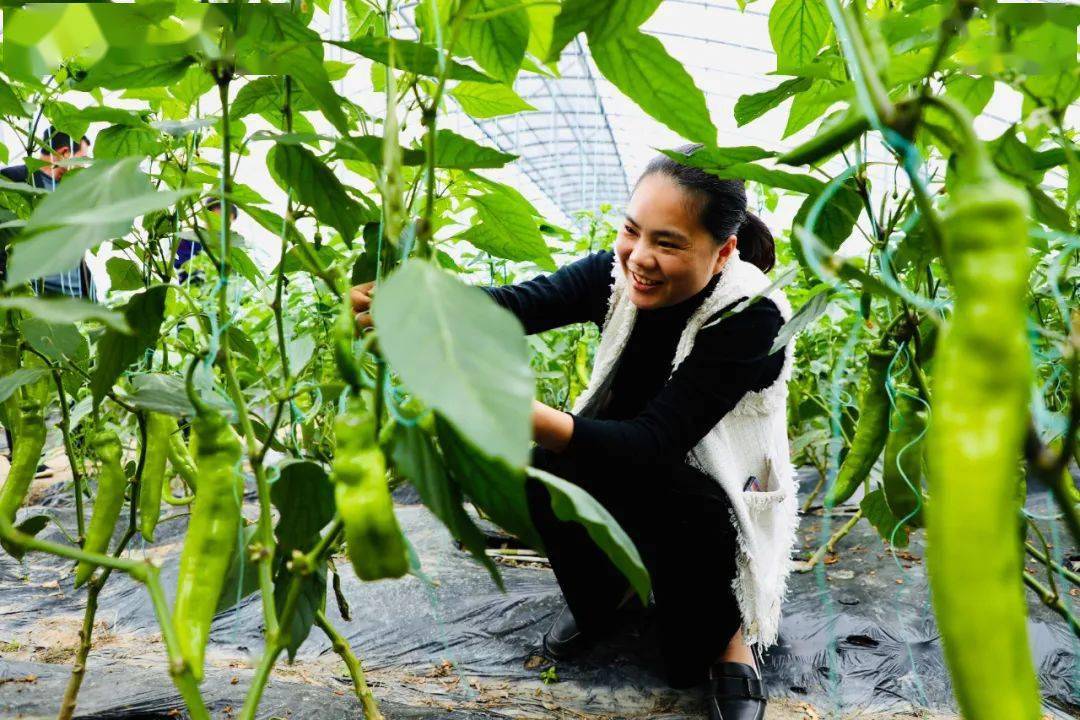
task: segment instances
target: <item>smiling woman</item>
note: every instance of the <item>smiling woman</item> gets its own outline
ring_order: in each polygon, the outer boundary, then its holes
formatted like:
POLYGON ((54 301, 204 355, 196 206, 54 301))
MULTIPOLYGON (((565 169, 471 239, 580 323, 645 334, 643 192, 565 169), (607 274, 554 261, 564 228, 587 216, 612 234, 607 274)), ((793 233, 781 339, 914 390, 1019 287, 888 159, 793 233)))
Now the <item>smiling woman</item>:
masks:
MULTIPOLYGON (((766 702, 754 651, 774 643, 796 519, 794 490, 787 446, 785 407, 788 351, 771 349, 790 308, 780 291, 766 293, 773 256, 771 235, 761 222, 747 213, 743 181, 719 179, 661 156, 649 164, 636 186, 613 252, 594 253, 548 276, 487 291, 521 320, 528 334, 587 320, 603 328, 591 382, 570 414, 534 402, 534 465, 576 483, 598 499, 630 534, 652 578, 661 649, 671 686, 686 687, 707 680, 711 717, 760 720, 766 702), (699 548, 717 561, 705 570, 688 559, 687 547, 699 548), (765 293, 763 297, 731 317, 724 314, 740 301, 765 293)), ((545 650, 558 659, 572 654, 613 627, 628 604, 627 581, 578 525, 556 519, 546 487, 530 478, 527 488, 530 512, 568 603, 543 638, 545 650)))

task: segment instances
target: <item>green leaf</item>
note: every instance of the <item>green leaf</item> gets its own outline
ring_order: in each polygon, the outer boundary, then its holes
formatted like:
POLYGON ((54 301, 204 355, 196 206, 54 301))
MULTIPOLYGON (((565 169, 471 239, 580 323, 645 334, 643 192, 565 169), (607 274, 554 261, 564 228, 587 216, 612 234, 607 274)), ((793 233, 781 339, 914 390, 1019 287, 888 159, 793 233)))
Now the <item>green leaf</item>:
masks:
POLYGON ((449 476, 431 439, 420 427, 394 424, 390 455, 396 473, 406 478, 416 489, 422 501, 474 558, 485 567, 500 590, 504 589, 503 581, 496 565, 485 552, 487 545, 485 536, 472 520, 462 506, 463 498, 461 489, 449 476))
POLYGON ((824 0, 776 0, 769 14, 769 31, 771 42, 776 53, 778 66, 798 66, 810 64, 822 47, 831 27, 831 20, 824 0))
POLYGON ((788 119, 782 137, 786 138, 802 129, 815 120, 821 117, 835 101, 829 92, 832 88, 831 84, 825 81, 814 81, 808 89, 795 95, 789 111, 788 119))
POLYGON ((1031 198, 1035 219, 1053 229, 1071 233, 1073 230, 1066 210, 1059 205, 1045 192, 1034 184, 1028 184, 1026 188, 1031 198))
POLYGON ((656 38, 637 31, 616 35, 606 42, 589 45, 597 66, 606 78, 647 113, 688 140, 714 146, 717 132, 710 118, 703 93, 680 63, 669 55, 661 42, 656 38))
POLYGON ((214 613, 221 613, 234 607, 244 598, 259 590, 258 565, 246 549, 254 542, 259 527, 254 524, 243 528, 244 540, 241 548, 231 554, 229 567, 216 608, 214 613))
MULTIPOLYGON (((194 416, 195 411, 187 395, 184 378, 178 376, 155 373, 135 373, 130 376, 131 391, 125 395, 126 400, 140 409, 166 414, 177 418, 194 416)), ((229 402, 219 397, 207 385, 207 376, 195 373, 195 385, 203 401, 232 421, 235 416, 235 411, 229 402)))
POLYGON ((565 46, 584 30, 588 35, 590 45, 607 41, 623 33, 636 29, 653 14, 660 4, 660 0, 608 0, 601 2, 594 0, 564 0, 554 23, 546 62, 557 62, 565 46))
MULTIPOLYGON (((304 460, 287 460, 281 465, 279 478, 271 485, 271 500, 281 515, 274 531, 279 544, 279 567, 275 580, 275 600, 283 605, 292 574, 285 566, 294 551, 309 552, 319 543, 321 530, 333 519, 335 511, 334 492, 326 472, 318 463, 304 460)), ((326 582, 326 569, 324 563, 317 571, 303 579, 300 598, 289 629, 289 644, 287 648, 290 658, 294 658, 297 650, 307 637, 314 622, 314 613, 325 606, 326 582)))
POLYGON ((158 57, 148 57, 123 48, 111 48, 104 57, 89 69, 85 77, 73 85, 76 90, 89 91, 97 88, 116 89, 145 88, 167 86, 181 79, 195 60, 193 56, 185 54, 163 54, 158 57))
POLYGON ((769 186, 800 193, 809 194, 817 193, 824 188, 824 183, 813 176, 795 174, 768 168, 752 163, 742 163, 717 169, 705 168, 722 179, 741 179, 757 182, 769 186))
POLYGON ((786 345, 799 333, 809 327, 823 315, 831 298, 831 292, 827 289, 822 289, 810 297, 781 328, 770 350, 770 354, 775 353, 786 345))
MULTIPOLYGON (((368 135, 360 135, 339 139, 336 148, 339 156, 346 159, 357 160, 381 166, 384 140, 382 136, 368 135)), ((417 166, 425 163, 425 154, 423 150, 402 148, 402 166, 417 166)))
POLYGON ((896 518, 893 515, 889 508, 882 489, 878 488, 863 497, 860 503, 860 508, 867 519, 878 532, 884 541, 892 543, 895 548, 907 548, 909 543, 908 537, 909 533, 908 528, 896 518))
POLYGON ((661 152, 677 162, 708 170, 714 170, 776 156, 775 152, 765 150, 755 146, 719 147, 710 147, 704 146, 689 154, 682 153, 676 150, 661 150, 661 152))
POLYGON ((313 100, 332 125, 343 135, 348 134, 350 123, 342 108, 348 102, 336 93, 320 57, 313 56, 303 45, 293 44, 284 44, 273 49, 266 58, 267 64, 275 70, 275 74, 287 74, 294 78, 313 100))
MULTIPOLYGON (((437 49, 420 43, 393 38, 395 67, 415 74, 437 77, 439 72, 439 61, 440 53, 437 49)), ((326 41, 385 65, 389 63, 388 50, 391 38, 365 36, 346 41, 326 41)), ((497 80, 466 65, 449 60, 448 79, 482 82, 497 82, 497 80)))
POLYGON ((308 149, 297 145, 276 144, 268 155, 268 162, 284 190, 291 190, 299 203, 311 207, 319 221, 338 230, 346 241, 351 241, 355 237, 359 227, 370 219, 370 213, 349 195, 336 175, 308 149))
POLYGON ((17 390, 23 386, 37 381, 50 373, 46 368, 20 368, 6 375, 0 377, 0 402, 6 401, 17 390))
POLYGON ((435 418, 438 441, 451 476, 473 503, 497 524, 534 549, 543 549, 542 540, 532 524, 525 491, 525 473, 523 467, 514 467, 501 460, 481 451, 437 412, 435 418))
POLYGON ((546 485, 551 498, 551 504, 557 519, 576 522, 582 525, 596 544, 629 581, 643 603, 647 603, 651 588, 651 579, 633 542, 611 514, 599 502, 580 487, 538 468, 528 467, 528 475, 546 485))
POLYGON ((126 158, 115 162, 96 162, 89 168, 69 176, 39 204, 25 227, 21 239, 12 246, 7 282, 10 287, 34 278, 67 270, 79 262, 87 250, 93 249, 106 240, 122 237, 128 233, 134 218, 145 213, 170 207, 179 199, 195 193, 195 189, 160 192, 155 191, 146 175, 138 169, 140 158, 126 158))
MULTIPOLYGON (((991 99, 994 93, 995 85, 993 78, 983 76, 978 78, 960 74, 956 74, 948 77, 945 82, 945 95, 961 102, 975 117, 981 114, 991 99)), ((937 108, 926 108, 927 113, 937 108)))
POLYGON ((142 273, 138 266, 130 259, 123 257, 110 257, 106 263, 106 269, 110 279, 110 290, 119 291, 127 291, 139 289, 144 286, 142 273))
POLYGON ((29 117, 29 116, 22 102, 14 92, 6 81, 0 78, 0 115, 10 117, 29 117))
POLYGON ((12 296, 0 299, 0 309, 15 309, 48 322, 59 323, 86 322, 95 322, 103 324, 117 332, 127 334, 133 331, 121 314, 85 300, 76 298, 24 296, 12 296))
POLYGON ((168 287, 163 285, 158 285, 136 294, 130 298, 124 309, 124 316, 134 335, 123 335, 110 327, 98 342, 96 349, 97 362, 91 375, 91 388, 95 404, 99 404, 112 387, 116 380, 130 365, 141 359, 146 350, 154 347, 158 341, 168 287))
POLYGON ((143 158, 156 155, 164 150, 164 146, 156 132, 146 128, 135 128, 118 125, 114 125, 102 131, 96 136, 94 146, 94 154, 96 158, 115 159, 132 156, 143 158))
POLYGON ((457 134, 449 130, 444 129, 436 131, 435 157, 435 165, 439 168, 468 169, 481 168, 496 168, 501 167, 517 158, 517 155, 503 152, 495 148, 481 145, 470 139, 457 134))
POLYGON ((519 0, 478 0, 473 6, 472 14, 497 13, 487 17, 466 21, 462 24, 459 39, 465 52, 474 58, 481 68, 491 75, 506 82, 511 82, 516 75, 524 57, 529 38, 529 17, 519 0))
POLYGON ((22 321, 20 330, 27 343, 35 350, 55 362, 66 360, 72 362, 80 367, 87 367, 89 359, 89 344, 73 323, 65 322, 49 322, 36 318, 27 318, 22 321))
MULTIPOLYGON (((817 217, 813 231, 826 246, 835 251, 851 235, 855 225, 864 208, 863 202, 857 191, 857 182, 853 177, 849 177, 824 205, 817 217)), ((805 226, 807 217, 811 208, 816 201, 819 193, 815 193, 805 199, 796 214, 793 223, 805 226)))
POLYGON ((735 105, 734 116, 739 128, 778 106, 784 101, 796 94, 806 90, 811 86, 812 80, 800 77, 784 81, 774 88, 763 92, 740 96, 735 105))
POLYGON ((513 195, 498 191, 470 197, 470 202, 477 211, 477 223, 460 235, 479 249, 501 258, 516 261, 534 261, 548 269, 554 269, 554 262, 528 206, 516 201, 513 195))
MULTIPOLYGON (((16 524, 14 529, 19 532, 34 537, 47 527, 50 520, 49 516, 42 514, 28 517, 16 524)), ((11 555, 16 560, 21 562, 26 552, 26 548, 22 546, 17 546, 13 544, 5 544, 5 548, 11 555)))
POLYGON ((475 118, 488 118, 515 114, 519 112, 532 111, 537 109, 520 97, 511 87, 502 84, 469 82, 461 82, 449 94, 458 101, 465 112, 475 118))
POLYGON ((423 261, 409 261, 380 286, 372 307, 381 349, 409 391, 418 396, 424 403, 440 412, 480 448, 516 467, 524 467, 531 441, 531 407, 534 385, 524 333, 517 318, 491 301, 480 289, 470 287, 423 261))

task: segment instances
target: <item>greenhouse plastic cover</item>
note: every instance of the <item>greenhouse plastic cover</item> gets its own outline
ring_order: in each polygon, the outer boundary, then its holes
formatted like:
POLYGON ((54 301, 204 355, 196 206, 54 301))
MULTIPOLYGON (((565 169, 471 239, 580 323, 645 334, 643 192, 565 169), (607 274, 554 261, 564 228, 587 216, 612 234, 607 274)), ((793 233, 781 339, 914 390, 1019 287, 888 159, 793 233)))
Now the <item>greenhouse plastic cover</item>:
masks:
MULTIPOLYGON (((330 592, 327 613, 357 651, 387 718, 479 718, 517 716, 701 717, 699 693, 667 689, 649 641, 651 629, 648 612, 576 661, 557 664, 558 683, 546 685, 538 677, 545 665, 533 654, 561 601, 552 572, 544 567, 501 567, 507 592, 497 590, 486 571, 468 557, 423 506, 408 504, 408 493, 399 493, 399 515, 405 532, 419 554, 427 582, 414 575, 398 581, 360 583, 342 562, 342 589, 351 608, 351 620, 342 620, 330 592)), ((864 711, 955 710, 926 588, 921 531, 895 561, 867 522, 860 522, 840 544, 837 558, 816 571, 792 576, 778 644, 766 654, 764 672, 770 696, 802 699, 820 710, 864 711)), ((67 679, 86 594, 73 589, 69 564, 46 554, 30 554, 21 566, 5 555, 0 561, 0 678, 0 718, 55 716, 67 679)), ((146 592, 126 576, 115 575, 101 595, 95 641, 76 716, 84 718, 153 718, 184 707, 165 671, 164 651, 146 592)), ((299 651, 295 665, 281 663, 264 696, 259 717, 324 718, 361 716, 345 668, 317 628, 299 651)), ((251 678, 250 664, 262 649, 260 604, 254 595, 215 620, 202 691, 212 712, 238 711, 251 678)), ((1064 621, 1031 598, 1030 639, 1048 716, 1075 718, 1080 707, 1080 659, 1077 642, 1064 621)), ((163 583, 171 596, 185 519, 163 522, 153 546, 135 540, 134 554, 161 558, 163 583)), ((57 482, 30 512, 49 511, 68 526, 74 525, 69 493, 57 482)), ((821 516, 807 515, 800 528, 803 558, 821 542, 821 516)), ((1033 489, 1027 509, 1037 515, 1047 512, 1047 496, 1033 489)), ((1066 536, 1061 524, 1049 523, 1053 535, 1066 536)), ((52 525, 42 536, 61 540, 52 525)), ((254 496, 249 493, 247 511, 255 515, 254 496)), ((847 516, 831 519, 835 531, 847 516)), ((499 532, 488 526, 494 545, 499 532)))

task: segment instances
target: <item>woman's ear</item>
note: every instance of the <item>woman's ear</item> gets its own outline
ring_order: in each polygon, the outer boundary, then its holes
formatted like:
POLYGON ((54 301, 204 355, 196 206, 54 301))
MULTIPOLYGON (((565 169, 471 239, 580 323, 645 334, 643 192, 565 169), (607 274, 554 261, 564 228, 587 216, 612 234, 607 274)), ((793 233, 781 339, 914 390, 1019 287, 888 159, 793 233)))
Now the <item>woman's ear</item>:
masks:
POLYGON ((712 271, 712 275, 718 273, 730 258, 737 245, 737 236, 733 233, 720 248, 712 271))

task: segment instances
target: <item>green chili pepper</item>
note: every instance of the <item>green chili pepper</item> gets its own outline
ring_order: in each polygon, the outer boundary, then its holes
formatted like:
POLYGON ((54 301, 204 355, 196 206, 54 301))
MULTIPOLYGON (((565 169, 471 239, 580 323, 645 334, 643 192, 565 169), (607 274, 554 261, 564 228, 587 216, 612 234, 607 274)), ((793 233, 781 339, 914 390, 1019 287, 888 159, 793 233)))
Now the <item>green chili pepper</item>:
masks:
POLYGON ((189 487, 192 491, 196 491, 197 477, 196 468, 189 449, 184 443, 183 438, 179 432, 174 432, 170 434, 167 450, 168 459, 173 469, 189 487))
POLYGON ((224 416, 211 410, 198 413, 193 423, 193 431, 197 441, 196 463, 199 470, 199 489, 192 506, 190 522, 181 555, 173 620, 179 642, 181 654, 197 681, 203 678, 204 653, 212 621, 236 545, 241 521, 241 502, 243 490, 243 477, 240 471, 241 445, 224 416))
POLYGON ((356 331, 355 317, 352 312, 351 304, 347 293, 336 318, 333 330, 333 336, 335 360, 342 378, 356 391, 362 386, 362 377, 353 350, 353 343, 356 331))
POLYGON ((336 447, 332 476, 334 482, 337 508, 343 522, 348 555, 356 573, 363 581, 400 577, 409 570, 407 550, 393 507, 392 498, 387 484, 385 458, 376 440, 374 423, 355 395, 349 401, 346 411, 338 417, 335 425, 336 447))
POLYGON ((160 515, 160 506, 163 486, 169 481, 165 471, 169 453, 170 438, 177 428, 176 420, 167 415, 152 412, 148 414, 146 449, 139 499, 140 531, 146 540, 151 541, 160 515))
POLYGON ((863 376, 859 396, 859 412, 858 423, 847 455, 839 470, 835 481, 823 500, 825 508, 831 508, 845 501, 852 496, 860 484, 865 480, 883 449, 888 435, 890 406, 886 389, 887 371, 893 352, 875 348, 869 352, 866 369, 863 376))
POLYGON ((847 116, 814 137, 779 157, 777 161, 790 165, 809 164, 830 156, 866 132, 870 127, 869 121, 861 112, 852 109, 847 116))
POLYGON ((927 442, 928 479, 931 496, 926 508, 927 562, 936 617, 961 714, 971 720, 1039 720, 1041 703, 1027 636, 1027 607, 1023 582, 1024 552, 1019 539, 1021 500, 1017 489, 1022 476, 1019 463, 1027 429, 1032 372, 1027 334, 1028 280, 1031 264, 1028 252, 1028 195, 1001 178, 971 128, 970 114, 946 98, 935 98, 954 114, 967 142, 958 154, 957 175, 942 226, 943 258, 953 286, 953 314, 938 343, 932 382, 932 417, 927 442))
POLYGON ((886 502, 895 518, 901 520, 909 516, 906 523, 917 526, 922 524, 922 442, 926 427, 926 412, 923 404, 911 389, 899 387, 890 423, 891 427, 885 446, 883 478, 883 491, 886 502))
MULTIPOLYGON (((0 514, 9 522, 13 522, 17 512, 24 502, 37 469, 45 441, 46 431, 41 405, 32 399, 25 399, 20 406, 18 424, 20 428, 19 441, 14 445, 12 460, 7 476, 0 491, 0 514)), ((4 549, 12 554, 12 549, 5 542, 4 549)))
MULTIPOLYGON (((9 311, 2 311, 0 315, 0 377, 6 376, 19 368, 19 336, 12 324, 9 311)), ((18 433, 19 406, 18 393, 14 393, 0 404, 0 423, 7 427, 13 440, 18 433)))
MULTIPOLYGON (((83 549, 95 553, 107 553, 114 529, 123 509, 127 479, 121 463, 122 447, 118 434, 111 430, 103 430, 91 436, 90 445, 99 461, 98 486, 90 522, 87 528, 83 549)), ((89 580, 97 566, 87 561, 80 561, 76 567, 75 586, 80 586, 89 580)))

